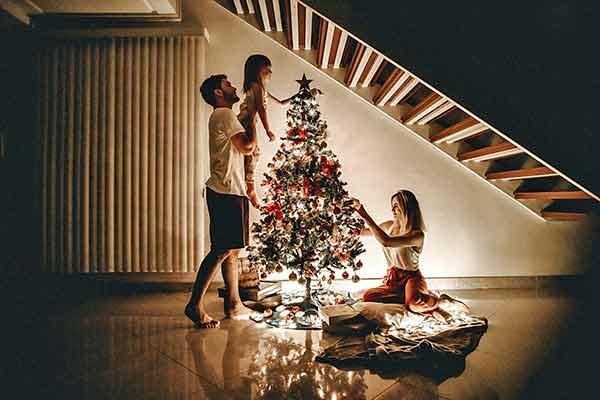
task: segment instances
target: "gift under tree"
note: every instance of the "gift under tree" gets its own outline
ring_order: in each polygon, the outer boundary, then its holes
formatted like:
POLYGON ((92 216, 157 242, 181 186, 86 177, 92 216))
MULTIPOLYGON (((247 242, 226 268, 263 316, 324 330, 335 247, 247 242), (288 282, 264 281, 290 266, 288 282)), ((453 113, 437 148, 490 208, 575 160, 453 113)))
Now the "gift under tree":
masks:
POLYGON ((265 279, 272 272, 290 271, 289 278, 307 286, 306 301, 310 300, 311 281, 328 282, 341 278, 359 281, 358 271, 363 265, 357 258, 364 250, 359 237, 364 222, 355 215, 352 201, 344 187, 346 183, 341 180, 341 168, 336 156, 327 146, 326 137, 327 124, 320 117, 317 101, 309 89, 310 80, 303 76, 298 93, 287 112, 287 131, 272 161, 266 165, 269 169, 261 184, 266 190, 261 209, 261 219, 253 225, 255 244, 249 248, 249 261, 260 270, 261 279, 265 279))

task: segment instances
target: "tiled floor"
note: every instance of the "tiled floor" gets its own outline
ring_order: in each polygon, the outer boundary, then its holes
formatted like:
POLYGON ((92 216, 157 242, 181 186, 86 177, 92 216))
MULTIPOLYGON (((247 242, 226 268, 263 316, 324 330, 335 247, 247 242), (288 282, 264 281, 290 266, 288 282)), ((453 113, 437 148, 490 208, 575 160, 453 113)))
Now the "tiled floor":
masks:
MULTIPOLYGON (((475 314, 489 318, 489 330, 483 337, 478 348, 467 357, 464 371, 458 376, 439 382, 415 373, 400 370, 384 377, 365 370, 343 371, 313 361, 320 348, 334 342, 337 338, 318 331, 288 331, 264 327, 249 321, 240 322, 224 321, 219 329, 197 330, 182 315, 187 293, 151 293, 103 297, 69 307, 60 307, 45 313, 43 305, 26 321, 11 329, 4 355, 12 355, 17 361, 6 368, 2 375, 18 390, 18 398, 78 399, 246 399, 313 398, 321 394, 327 399, 502 399, 519 398, 527 384, 554 360, 560 334, 569 330, 574 322, 568 318, 578 311, 578 301, 572 296, 538 293, 528 290, 474 290, 448 292, 468 302, 475 314), (285 387, 288 377, 305 373, 304 378, 287 394, 276 388, 285 387), (262 392, 268 383, 273 389, 262 392)), ((207 305, 215 317, 223 318, 221 300, 212 292, 207 305)), ((551 391, 558 398, 570 398, 567 392, 559 392, 564 385, 554 384, 551 391)))

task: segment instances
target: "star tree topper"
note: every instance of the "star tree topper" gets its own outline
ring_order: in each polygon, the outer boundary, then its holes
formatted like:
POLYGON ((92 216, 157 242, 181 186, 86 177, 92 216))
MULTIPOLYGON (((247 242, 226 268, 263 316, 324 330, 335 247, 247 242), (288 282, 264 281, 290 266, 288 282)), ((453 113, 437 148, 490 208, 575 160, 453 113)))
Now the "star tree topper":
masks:
POLYGON ((305 90, 310 91, 310 87, 309 86, 312 81, 312 80, 307 79, 305 74, 304 73, 301 80, 295 80, 300 84, 300 88, 299 91, 305 90))

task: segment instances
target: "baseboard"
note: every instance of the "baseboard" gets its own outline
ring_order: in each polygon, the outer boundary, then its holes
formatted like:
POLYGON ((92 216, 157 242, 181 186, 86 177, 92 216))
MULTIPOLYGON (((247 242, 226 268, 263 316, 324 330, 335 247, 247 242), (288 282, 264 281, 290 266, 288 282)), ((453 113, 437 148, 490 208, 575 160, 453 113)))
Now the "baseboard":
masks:
MULTIPOLYGON (((107 287, 135 287, 145 290, 185 291, 191 290, 196 274, 192 273, 99 273, 48 275, 44 278, 45 282, 65 283, 70 286, 89 285, 107 287)), ((428 285, 431 289, 442 290, 489 289, 569 289, 580 287, 586 279, 583 275, 556 275, 554 276, 512 276, 452 277, 434 277, 426 278, 428 285)), ((381 284, 381 278, 366 278, 361 280, 360 286, 372 287, 381 284)), ((222 286, 222 282, 216 280, 212 286, 222 286)))

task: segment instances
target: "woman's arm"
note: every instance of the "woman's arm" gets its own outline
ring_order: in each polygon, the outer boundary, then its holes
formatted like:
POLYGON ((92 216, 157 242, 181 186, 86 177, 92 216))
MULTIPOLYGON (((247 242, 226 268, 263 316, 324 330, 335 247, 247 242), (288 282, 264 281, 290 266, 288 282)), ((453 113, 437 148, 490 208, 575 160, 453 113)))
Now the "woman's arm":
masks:
MULTIPOLYGON (((371 230, 368 226, 365 226, 361 231, 361 236, 373 236, 373 232, 371 230)), ((387 231, 389 228, 393 223, 393 221, 389 220, 391 221, 386 221, 380 224, 379 223, 379 227, 385 231, 387 231)))
POLYGON ((379 226, 374 221, 361 204, 358 210, 359 215, 363 218, 377 241, 385 247, 405 247, 422 246, 423 240, 423 232, 416 232, 401 236, 395 237, 390 236, 379 226))

